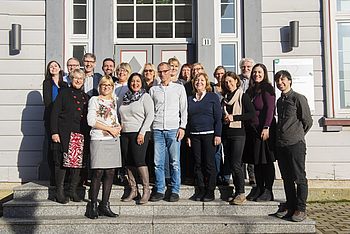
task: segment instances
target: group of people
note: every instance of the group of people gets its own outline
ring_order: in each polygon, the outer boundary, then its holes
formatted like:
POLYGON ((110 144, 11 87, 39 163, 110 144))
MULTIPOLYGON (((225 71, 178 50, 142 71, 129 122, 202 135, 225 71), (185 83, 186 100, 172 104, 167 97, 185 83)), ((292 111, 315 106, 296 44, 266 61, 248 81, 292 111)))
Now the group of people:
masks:
POLYGON ((83 56, 84 70, 80 69, 79 59, 71 58, 67 61, 68 75, 64 75, 59 63, 55 61, 48 62, 43 88, 45 108, 44 120, 49 143, 48 160, 51 173, 50 184, 56 186, 56 201, 60 203, 68 203, 64 190, 65 176, 69 170, 69 196, 72 201, 78 202, 82 200, 77 190, 79 184, 88 178, 85 168, 89 169, 92 175, 86 214, 88 218, 94 219, 101 215, 112 217, 118 216, 110 208, 109 200, 116 168, 122 167, 129 186, 129 193, 121 198, 125 203, 136 199, 139 204, 164 200, 175 202, 179 200, 181 180, 180 157, 192 157, 194 164, 188 166, 193 172, 197 188, 192 200, 207 202, 214 200, 217 182, 228 182, 231 175, 234 186, 234 194, 228 199, 230 204, 237 205, 245 204, 246 200, 255 201, 274 201, 272 189, 275 177, 274 161, 278 160, 286 194, 287 202, 279 207, 276 216, 301 221, 306 218, 307 181, 305 171, 305 135, 313 124, 306 98, 291 89, 292 79, 288 71, 278 71, 274 78, 277 87, 282 93, 277 102, 278 121, 275 120, 276 96, 274 88, 269 80, 266 66, 260 63, 254 64, 253 59, 245 58, 240 61, 241 74, 239 75, 220 66, 215 69, 214 74, 216 81, 212 83, 202 64, 198 63, 181 65, 177 58, 170 58, 168 62, 162 62, 156 67, 149 63, 144 65, 142 73, 133 73, 129 63, 121 63, 116 67, 113 59, 109 58, 104 59, 102 67, 103 75, 94 72, 96 58, 94 54, 88 53, 83 56), (154 171, 154 187, 151 193, 149 179, 152 172, 146 158, 151 146, 154 171), (248 164, 249 180, 256 185, 246 197, 245 192, 245 174, 244 163, 248 164), (144 188, 140 198, 137 186, 138 175, 144 188), (102 182, 103 186, 101 203, 97 199, 102 182))

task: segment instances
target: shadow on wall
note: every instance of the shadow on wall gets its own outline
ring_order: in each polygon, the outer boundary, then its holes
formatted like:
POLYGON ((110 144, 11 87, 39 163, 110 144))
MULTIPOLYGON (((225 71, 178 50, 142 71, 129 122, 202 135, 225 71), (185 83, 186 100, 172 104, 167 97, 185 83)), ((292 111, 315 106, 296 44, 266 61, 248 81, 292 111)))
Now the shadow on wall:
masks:
POLYGON ((280 40, 282 51, 283 53, 287 53, 292 51, 292 48, 290 44, 290 28, 289 26, 285 26, 280 28, 280 40))
POLYGON ((37 180, 42 166, 40 165, 45 164, 43 157, 43 153, 44 129, 42 118, 43 120, 43 112, 44 108, 42 104, 43 103, 41 93, 38 91, 32 91, 28 93, 26 102, 25 107, 22 112, 21 125, 21 131, 23 136, 18 152, 17 169, 18 167, 18 175, 21 182, 26 182, 30 181, 37 180))

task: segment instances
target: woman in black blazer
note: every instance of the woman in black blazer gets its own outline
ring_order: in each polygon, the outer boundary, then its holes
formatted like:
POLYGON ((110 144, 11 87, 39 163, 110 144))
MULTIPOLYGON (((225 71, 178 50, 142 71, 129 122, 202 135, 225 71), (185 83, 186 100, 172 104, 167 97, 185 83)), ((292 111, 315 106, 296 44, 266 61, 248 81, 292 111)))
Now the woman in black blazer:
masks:
POLYGON ((45 74, 45 78, 43 82, 43 97, 45 109, 43 119, 46 132, 46 138, 48 141, 47 159, 48 161, 50 172, 50 185, 55 187, 54 165, 53 158, 53 154, 50 126, 50 118, 52 107, 58 93, 62 89, 68 87, 67 83, 63 81, 63 72, 60 65, 57 61, 50 61, 47 65, 45 74))

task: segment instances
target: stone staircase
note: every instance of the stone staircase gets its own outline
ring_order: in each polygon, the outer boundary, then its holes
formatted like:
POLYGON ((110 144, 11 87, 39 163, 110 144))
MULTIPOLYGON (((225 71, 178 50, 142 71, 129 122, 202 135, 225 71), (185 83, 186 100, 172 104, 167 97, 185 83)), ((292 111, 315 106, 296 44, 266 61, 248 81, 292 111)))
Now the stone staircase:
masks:
MULTIPOLYGON (((309 219, 299 223, 279 219, 268 215, 276 211, 278 203, 284 200, 283 190, 280 185, 274 188, 275 201, 262 203, 248 202, 241 206, 233 206, 222 200, 232 193, 232 187, 219 187, 216 191, 216 200, 212 202, 196 202, 189 199, 194 193, 194 187, 182 185, 179 202, 172 203, 164 201, 156 202, 150 202, 145 205, 138 205, 134 202, 127 203, 121 202, 120 198, 124 192, 124 188, 120 186, 113 186, 111 197, 111 208, 114 212, 119 213, 119 218, 98 217, 95 221, 84 217, 87 202, 60 204, 47 199, 54 195, 54 189, 49 187, 45 182, 30 182, 14 189, 13 199, 3 205, 3 216, 0 220, 0 233, 119 233, 236 233, 315 233, 315 222, 309 219)), ((83 188, 81 191, 87 199, 87 192, 83 188)), ((246 187, 247 195, 251 187, 246 187)))

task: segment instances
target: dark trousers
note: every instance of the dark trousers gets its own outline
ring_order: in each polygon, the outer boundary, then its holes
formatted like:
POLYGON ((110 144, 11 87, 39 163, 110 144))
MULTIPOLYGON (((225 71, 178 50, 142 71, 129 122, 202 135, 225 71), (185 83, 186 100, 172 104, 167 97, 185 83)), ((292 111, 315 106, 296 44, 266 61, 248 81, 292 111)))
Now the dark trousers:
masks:
POLYGON ((137 139, 138 133, 136 132, 132 132, 128 133, 122 133, 120 138, 121 142, 121 153, 123 158, 123 162, 124 162, 123 166, 131 166, 136 167, 147 166, 146 161, 146 153, 150 136, 150 132, 146 132, 144 138, 144 143, 140 145, 137 144, 137 139))
POLYGON ((254 172, 257 186, 259 187, 261 192, 265 191, 263 190, 265 189, 269 189, 267 190, 272 191, 272 189, 275 177, 275 170, 273 162, 269 162, 265 164, 258 164, 254 165, 254 172))
POLYGON ((214 134, 197 135, 191 134, 190 138, 191 142, 192 153, 194 160, 194 171, 197 184, 200 187, 205 187, 209 190, 214 190, 216 186, 216 179, 215 156, 215 151, 216 147, 214 145, 214 134))
POLYGON ((245 192, 244 185, 244 175, 242 165, 242 158, 245 142, 245 136, 228 136, 230 137, 226 137, 223 141, 223 144, 225 157, 225 161, 229 162, 231 172, 233 176, 233 182, 235 186, 235 195, 238 195, 245 192))
POLYGON ((287 203, 287 208, 294 210, 305 211, 306 207, 306 203, 308 192, 308 185, 306 176, 305 167, 306 146, 303 141, 299 141, 298 143, 293 145, 282 147, 277 147, 277 153, 278 163, 283 181, 287 203))

